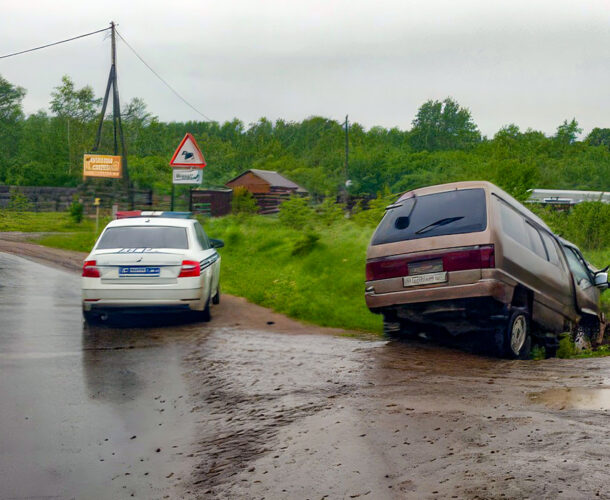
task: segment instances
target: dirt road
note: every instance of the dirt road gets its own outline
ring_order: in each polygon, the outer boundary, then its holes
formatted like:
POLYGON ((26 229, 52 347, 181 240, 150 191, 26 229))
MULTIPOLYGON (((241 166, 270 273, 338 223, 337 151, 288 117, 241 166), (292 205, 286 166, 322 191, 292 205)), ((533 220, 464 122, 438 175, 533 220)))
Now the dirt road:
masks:
MULTIPOLYGON (((209 325, 168 320, 165 324, 119 325, 92 328, 81 325, 77 292, 64 296, 54 338, 33 347, 43 332, 27 334, 28 321, 0 325, 1 473, 27 465, 30 479, 53 477, 52 488, 32 489, 20 494, 19 483, 0 481, 0 498, 40 494, 85 497, 90 483, 102 497, 116 498, 116 491, 142 498, 564 498, 610 498, 606 485, 610 464, 610 442, 606 430, 610 400, 610 362, 605 359, 578 360, 508 361, 492 359, 424 342, 401 343, 343 336, 350 333, 303 325, 237 298, 224 296, 209 325), (55 390, 52 403, 34 403, 23 395, 24 385, 46 377, 69 380, 70 394, 55 390), (49 437, 36 447, 28 433, 69 427, 73 434, 55 441, 49 437), (49 360, 36 366, 37 377, 30 375, 32 358, 49 360), (6 385, 20 369, 20 389, 6 385), (54 461, 39 450, 60 449, 54 461), (114 454, 104 449, 106 437, 113 443, 114 454), (39 459, 32 465, 31 452, 39 459)), ((0 249, 78 269, 83 256, 0 239, 0 249)), ((47 280, 78 288, 78 275, 56 270, 47 280)), ((5 255, 0 273, 14 267, 28 269, 23 260, 5 255)), ((13 314, 17 307, 4 287, 2 315, 13 314)))

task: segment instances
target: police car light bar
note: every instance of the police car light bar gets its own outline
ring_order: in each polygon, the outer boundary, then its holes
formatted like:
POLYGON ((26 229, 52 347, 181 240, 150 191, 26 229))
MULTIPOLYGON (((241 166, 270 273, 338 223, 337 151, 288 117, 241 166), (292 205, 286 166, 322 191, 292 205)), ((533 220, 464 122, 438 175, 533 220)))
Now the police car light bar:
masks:
POLYGON ((116 218, 119 219, 131 218, 140 217, 154 217, 175 218, 179 218, 186 219, 191 218, 192 214, 191 212, 160 211, 149 211, 133 210, 131 211, 116 211, 116 218))

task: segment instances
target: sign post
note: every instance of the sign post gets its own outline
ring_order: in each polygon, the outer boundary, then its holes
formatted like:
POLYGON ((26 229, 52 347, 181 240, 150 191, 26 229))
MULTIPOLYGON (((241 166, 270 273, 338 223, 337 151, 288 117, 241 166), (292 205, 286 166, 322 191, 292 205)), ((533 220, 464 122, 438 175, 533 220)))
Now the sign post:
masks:
POLYGON ((96 238, 99 234, 99 216, 100 202, 100 198, 95 198, 94 201, 94 205, 96 208, 96 232, 95 230, 96 238))
POLYGON ((205 159, 192 134, 187 133, 174 153, 170 162, 172 169, 172 183, 171 210, 174 211, 175 184, 197 185, 201 185, 203 177, 202 170, 206 165, 205 159))

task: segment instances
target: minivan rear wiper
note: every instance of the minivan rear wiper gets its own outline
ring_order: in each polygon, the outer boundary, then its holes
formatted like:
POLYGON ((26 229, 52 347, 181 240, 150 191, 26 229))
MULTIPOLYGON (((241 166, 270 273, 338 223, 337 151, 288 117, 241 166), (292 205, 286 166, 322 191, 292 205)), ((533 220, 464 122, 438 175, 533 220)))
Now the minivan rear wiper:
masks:
POLYGON ((464 218, 462 215, 457 217, 451 217, 440 219, 416 231, 415 234, 421 234, 429 231, 437 227, 446 225, 454 222, 464 218))

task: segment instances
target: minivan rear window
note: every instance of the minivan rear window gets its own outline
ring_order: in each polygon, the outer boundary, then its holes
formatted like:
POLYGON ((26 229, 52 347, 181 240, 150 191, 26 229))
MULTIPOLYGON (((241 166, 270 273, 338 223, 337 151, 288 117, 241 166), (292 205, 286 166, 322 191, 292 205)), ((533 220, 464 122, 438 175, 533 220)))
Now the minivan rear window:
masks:
POLYGON ((109 228, 105 231, 98 244, 96 249, 133 248, 157 248, 188 249, 188 243, 186 229, 182 227, 154 226, 126 226, 124 227, 113 227, 109 228))
POLYGON ((372 238, 372 245, 376 245, 408 240, 445 235, 460 234, 484 231, 487 226, 487 216, 485 190, 481 188, 456 190, 408 198, 396 203, 394 208, 389 209, 380 223, 372 238))

